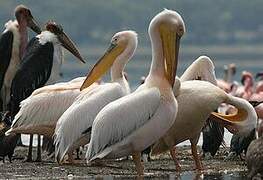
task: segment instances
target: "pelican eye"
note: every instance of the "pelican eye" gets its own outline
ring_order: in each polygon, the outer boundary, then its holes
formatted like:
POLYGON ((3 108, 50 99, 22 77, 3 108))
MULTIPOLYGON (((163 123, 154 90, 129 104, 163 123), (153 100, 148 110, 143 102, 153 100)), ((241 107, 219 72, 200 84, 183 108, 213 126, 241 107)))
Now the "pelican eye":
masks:
POLYGON ((194 79, 197 80, 201 80, 202 79, 201 76, 198 76, 194 79))

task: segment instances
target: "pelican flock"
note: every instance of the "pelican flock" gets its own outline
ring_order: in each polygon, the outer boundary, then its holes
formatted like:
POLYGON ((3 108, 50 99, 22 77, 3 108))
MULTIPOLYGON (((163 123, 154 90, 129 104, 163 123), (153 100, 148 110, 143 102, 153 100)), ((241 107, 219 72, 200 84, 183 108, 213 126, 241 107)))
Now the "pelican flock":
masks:
MULTIPOLYGON (((33 17, 29 8, 21 4, 15 8, 16 21, 8 21, 5 25, 5 29, 0 38, 0 78, 1 96, 0 143, 0 157, 8 156, 11 163, 17 140, 20 134, 30 134, 30 147, 27 160, 32 161, 32 150, 33 134, 38 134, 38 148, 40 148, 40 135, 54 140, 53 144, 55 148, 54 157, 58 164, 62 164, 67 161, 71 165, 85 162, 90 168, 104 159, 118 159, 123 157, 132 156, 138 178, 144 176, 144 166, 141 160, 141 154, 145 149, 150 150, 153 156, 169 151, 172 159, 175 163, 175 171, 182 171, 176 151, 176 145, 187 140, 190 140, 193 159, 198 173, 204 169, 199 157, 197 145, 202 129, 206 124, 207 119, 220 124, 234 134, 246 137, 253 131, 263 132, 262 123, 257 127, 257 119, 261 117, 261 86, 262 82, 258 84, 255 93, 253 89, 253 75, 248 73, 243 74, 244 87, 236 88, 232 83, 232 78, 236 70, 234 65, 229 65, 225 72, 226 77, 224 81, 216 79, 214 62, 207 56, 201 56, 194 61, 179 78, 177 74, 177 67, 179 56, 180 41, 186 30, 184 21, 180 14, 175 11, 166 9, 155 15, 150 22, 148 29, 152 51, 152 58, 148 75, 140 86, 132 92, 124 70, 129 60, 133 58, 138 45, 138 36, 135 31, 125 30, 115 33, 111 39, 109 47, 85 77, 78 77, 67 82, 57 82, 60 78, 61 67, 64 60, 62 46, 73 54, 77 59, 84 63, 84 59, 73 42, 65 33, 62 26, 53 21, 47 21, 43 31, 33 17), (81 146, 86 146, 85 160, 74 161, 73 152, 81 146), (232 105, 231 114, 215 113, 222 103, 232 105), (27 43, 28 35, 27 26, 38 34, 27 43), (110 69, 111 80, 106 83, 101 82, 101 78, 110 69), (255 105, 256 110, 248 101, 255 105)), ((254 168, 255 164, 253 154, 257 154, 261 158, 263 151, 256 148, 262 145, 262 138, 254 141, 248 151, 247 160, 251 178, 260 170, 254 168)), ((40 149, 36 160, 41 159, 40 149)), ((263 163, 255 161, 258 165, 263 163)))

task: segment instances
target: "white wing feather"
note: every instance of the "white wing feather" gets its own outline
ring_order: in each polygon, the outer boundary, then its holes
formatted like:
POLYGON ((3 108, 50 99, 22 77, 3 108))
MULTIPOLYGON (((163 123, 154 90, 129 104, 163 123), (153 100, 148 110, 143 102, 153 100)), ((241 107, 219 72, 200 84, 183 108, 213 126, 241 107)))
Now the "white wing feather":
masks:
MULTIPOLYGON (((59 83, 52 85, 45 86, 34 91, 31 96, 21 102, 20 106, 21 108, 17 115, 16 115, 11 128, 6 134, 14 132, 19 131, 19 133, 26 133, 30 128, 31 130, 36 126, 54 126, 54 129, 56 123, 59 118, 69 106, 73 103, 75 99, 80 93, 79 89, 84 79, 82 78, 76 78, 69 82, 63 83, 59 83)), ((33 133, 38 133, 37 130, 33 133)))
POLYGON ((88 161, 93 159, 97 154, 101 153, 104 149, 117 143, 145 124, 153 116, 160 104, 161 97, 159 89, 155 88, 149 88, 151 89, 142 90, 126 96, 119 99, 109 104, 102 109, 96 117, 92 126, 92 131, 90 144, 87 152, 86 157, 88 161))
POLYGON ((127 94, 126 93, 121 86, 117 83, 106 83, 88 92, 84 92, 79 95, 76 100, 65 112, 61 117, 57 123, 54 135, 55 139, 55 153, 58 161, 61 162, 68 151, 78 139, 82 136, 84 131, 91 127, 94 120, 97 114, 104 106, 113 101, 127 94))

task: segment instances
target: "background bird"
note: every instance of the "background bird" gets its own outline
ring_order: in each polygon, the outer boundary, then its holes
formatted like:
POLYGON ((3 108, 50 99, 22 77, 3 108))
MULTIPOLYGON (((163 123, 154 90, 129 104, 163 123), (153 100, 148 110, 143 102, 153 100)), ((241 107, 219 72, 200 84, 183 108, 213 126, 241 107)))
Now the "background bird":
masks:
POLYGON ((27 27, 31 28, 34 31, 39 34, 41 30, 38 24, 34 19, 31 13, 30 9, 23 5, 18 5, 15 9, 15 13, 16 21, 9 20, 5 25, 5 29, 6 28, 0 37, 0 78, 1 100, 0 109, 5 111, 8 109, 7 106, 10 100, 10 90, 12 81, 18 69, 21 62, 22 58, 25 53, 28 40, 28 36, 27 27))
MULTIPOLYGON (((74 55, 81 61, 84 62, 84 61, 74 44, 64 32, 61 26, 51 21, 46 24, 45 29, 47 29, 37 36, 30 40, 27 47, 25 55, 14 78, 12 82, 11 89, 11 95, 10 106, 11 118, 13 119, 18 112, 20 108, 20 102, 31 95, 34 90, 43 86, 47 83, 52 82, 58 79, 59 75, 59 70, 60 66, 63 61, 63 57, 62 46, 68 50, 74 55)), ((31 137, 30 144, 30 148, 29 152, 28 161, 32 161, 32 135, 31 137)), ((37 160, 41 160, 40 151, 38 151, 38 156, 37 160)), ((12 127, 16 127, 17 120, 13 122, 12 127)), ((12 128, 9 132, 7 133, 12 133, 12 128)), ((38 150, 40 150, 40 146, 39 144, 38 150)))

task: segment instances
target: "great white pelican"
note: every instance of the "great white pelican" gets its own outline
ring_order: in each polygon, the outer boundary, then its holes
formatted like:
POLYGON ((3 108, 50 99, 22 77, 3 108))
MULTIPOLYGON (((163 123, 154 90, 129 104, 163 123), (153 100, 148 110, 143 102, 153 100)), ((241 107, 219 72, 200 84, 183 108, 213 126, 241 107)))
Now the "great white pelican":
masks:
POLYGON ((95 65, 88 75, 81 88, 82 92, 77 98, 77 99, 60 118, 57 124, 54 136, 55 138, 55 155, 58 162, 61 164, 66 154, 68 154, 68 159, 71 164, 73 161, 72 154, 74 150, 80 146, 88 143, 90 139, 91 127, 94 120, 98 112, 107 104, 117 99, 130 93, 130 89, 127 81, 125 78, 123 71, 127 62, 133 55, 137 47, 137 34, 133 31, 122 31, 114 35, 111 40, 111 45, 104 55, 95 65), (85 88, 90 86, 95 81, 103 75, 111 66, 111 76, 112 82, 103 84, 99 86, 91 91, 87 91, 85 88))
MULTIPOLYGON (((181 77, 181 86, 179 92, 175 86, 174 91, 178 104, 178 113, 172 126, 162 138, 153 146, 152 153, 154 155, 170 150, 170 154, 175 162, 176 170, 180 170, 181 168, 176 158, 175 147, 178 144, 186 140, 190 140, 191 144, 191 148, 196 167, 200 171, 202 167, 197 151, 197 147, 196 147, 199 137, 201 131, 204 125, 209 116, 213 120, 218 121, 223 124, 226 128, 234 133, 241 133, 246 134, 256 126, 257 115, 253 107, 246 100, 232 96, 216 86, 216 78, 213 70, 206 74, 206 78, 198 75, 198 80, 193 80, 194 75, 199 69, 191 65, 181 77), (225 115, 213 112, 213 111, 219 107, 221 103, 226 103, 235 106, 237 110, 235 114, 225 115), (201 80, 208 80, 206 81, 199 81, 201 80)), ((201 64, 203 69, 206 69, 208 64, 201 64)))
POLYGON ((96 117, 93 123, 92 128, 91 138, 86 155, 87 163, 97 159, 106 158, 118 158, 129 155, 132 155, 136 168, 137 172, 139 176, 143 175, 143 166, 141 163, 141 152, 160 138, 170 128, 174 121, 177 113, 177 103, 172 90, 176 72, 180 40, 185 31, 184 21, 177 12, 170 10, 164 10, 155 16, 150 23, 148 31, 150 36, 152 47, 152 61, 150 71, 143 85, 139 86, 135 92, 110 103, 102 109, 96 117))

